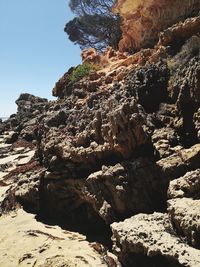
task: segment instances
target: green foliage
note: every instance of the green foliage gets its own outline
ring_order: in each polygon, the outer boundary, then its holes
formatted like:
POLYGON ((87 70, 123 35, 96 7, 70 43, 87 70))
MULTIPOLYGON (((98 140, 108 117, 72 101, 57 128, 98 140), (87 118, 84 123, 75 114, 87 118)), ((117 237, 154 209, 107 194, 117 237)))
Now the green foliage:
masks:
POLYGON ((69 78, 70 82, 73 83, 77 82, 78 81, 89 74, 92 70, 98 70, 98 67, 97 66, 93 64, 86 63, 81 65, 80 65, 76 68, 74 69, 69 78))

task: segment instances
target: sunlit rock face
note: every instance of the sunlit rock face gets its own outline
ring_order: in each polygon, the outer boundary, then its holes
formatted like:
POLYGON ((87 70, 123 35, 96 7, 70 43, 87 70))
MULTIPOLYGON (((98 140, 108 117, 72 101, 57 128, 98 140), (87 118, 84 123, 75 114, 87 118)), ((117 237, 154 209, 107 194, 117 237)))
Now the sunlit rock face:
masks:
POLYGON ((116 4, 113 8, 113 13, 119 13, 123 19, 122 26, 122 38, 119 44, 119 51, 132 51, 137 50, 141 48, 152 46, 158 41, 158 36, 161 31, 174 24, 186 18, 198 13, 200 9, 200 1, 198 0, 134 0, 116 0, 116 4))

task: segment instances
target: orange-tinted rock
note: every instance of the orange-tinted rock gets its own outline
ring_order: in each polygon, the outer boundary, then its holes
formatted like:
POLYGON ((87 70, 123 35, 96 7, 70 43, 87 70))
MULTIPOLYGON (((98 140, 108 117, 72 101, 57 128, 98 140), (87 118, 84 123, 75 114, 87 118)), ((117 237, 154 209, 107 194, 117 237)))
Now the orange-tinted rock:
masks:
POLYGON ((171 26, 176 23, 185 19, 191 16, 196 13, 197 14, 200 9, 200 1, 198 0, 156 0, 117 0, 115 5, 113 8, 113 13, 119 13, 123 19, 122 27, 122 39, 119 44, 119 51, 131 51, 146 47, 152 47, 158 40, 158 36, 161 31, 171 26))
MULTIPOLYGON (((126 52, 116 51, 110 47, 106 48, 103 53, 98 53, 94 48, 90 48, 83 51, 81 55, 83 64, 88 63, 94 65, 95 69, 89 73, 89 75, 76 82, 76 88, 84 88, 85 91, 92 92, 96 90, 104 90, 107 85, 111 85, 115 82, 121 82, 129 71, 138 67, 147 65, 148 63, 155 64, 159 62, 160 58, 165 59, 168 57, 167 46, 176 44, 178 42, 183 42, 188 39, 193 35, 200 33, 200 16, 195 17, 187 18, 185 21, 177 23, 168 28, 161 32, 157 32, 157 39, 159 38, 158 44, 151 48, 141 49, 140 51, 130 55, 126 52)), ((70 68, 59 81, 58 81, 53 89, 53 96, 58 96, 56 97, 62 98, 71 94, 72 90, 72 84, 70 84, 69 78, 72 72, 76 68, 70 68)), ((125 39, 122 39, 122 44, 125 39)))
POLYGON ((189 18, 185 20, 186 21, 180 23, 180 22, 167 29, 161 33, 159 37, 159 41, 158 45, 162 45, 166 46, 181 40, 183 41, 190 38, 193 35, 199 32, 200 32, 200 16, 196 16, 198 17, 189 18))
MULTIPOLYGON (((125 76, 132 68, 136 68, 139 66, 145 66, 148 62, 153 63, 158 62, 160 57, 165 58, 166 56, 166 48, 163 46, 158 46, 154 49, 143 49, 139 52, 132 55, 128 55, 128 53, 124 52, 116 51, 110 47, 107 47, 103 53, 98 53, 95 49, 91 48, 84 50, 81 55, 82 57, 82 63, 84 64, 88 63, 94 66, 95 69, 90 71, 89 75, 86 76, 79 80, 75 82, 75 87, 78 89, 83 89, 90 92, 97 90, 104 90, 108 84, 111 85, 115 82, 121 82, 125 76)), ((71 83, 69 77, 75 68, 70 68, 59 80, 55 85, 52 92, 52 95, 57 97, 62 98, 71 94, 74 85, 71 83)))
POLYGON ((82 62, 83 64, 88 63, 99 64, 100 60, 100 56, 97 51, 93 48, 91 48, 83 50, 81 54, 82 60, 82 62))
POLYGON ((116 51, 111 47, 107 47, 104 51, 103 53, 99 53, 93 48, 86 49, 82 51, 81 55, 83 64, 88 63, 96 65, 98 65, 100 69, 108 66, 113 62, 126 59, 129 56, 125 53, 121 53, 123 52, 116 51))

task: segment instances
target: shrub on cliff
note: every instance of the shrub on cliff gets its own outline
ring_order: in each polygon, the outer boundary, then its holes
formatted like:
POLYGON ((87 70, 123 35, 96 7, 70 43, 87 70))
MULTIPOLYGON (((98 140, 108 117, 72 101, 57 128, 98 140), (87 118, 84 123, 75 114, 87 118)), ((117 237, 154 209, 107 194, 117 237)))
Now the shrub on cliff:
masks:
POLYGON ((67 33, 70 40, 81 47, 81 49, 92 47, 98 50, 98 51, 102 51, 106 46, 110 46, 114 48, 114 49, 118 49, 118 44, 121 37, 120 22, 120 17, 117 15, 113 15, 111 11, 114 1, 115 0, 70 0, 69 5, 73 13, 77 16, 72 20, 67 23, 64 30, 67 33))
POLYGON ((92 70, 96 70, 98 69, 97 66, 96 66, 92 64, 86 63, 81 65, 80 65, 73 70, 73 71, 69 77, 69 81, 72 83, 74 83, 78 81, 82 78, 88 75, 89 75, 89 74, 92 70))

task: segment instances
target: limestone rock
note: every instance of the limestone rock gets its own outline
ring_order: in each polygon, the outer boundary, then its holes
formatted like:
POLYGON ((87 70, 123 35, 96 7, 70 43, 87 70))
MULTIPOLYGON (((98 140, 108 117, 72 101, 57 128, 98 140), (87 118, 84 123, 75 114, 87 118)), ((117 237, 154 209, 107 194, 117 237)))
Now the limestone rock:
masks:
POLYGON ((184 21, 185 22, 180 22, 167 29, 160 33, 158 45, 162 45, 165 46, 174 44, 177 42, 183 41, 188 39, 199 32, 200 22, 200 16, 196 16, 198 17, 189 18, 184 21))
POLYGON ((170 180, 181 177, 183 175, 187 172, 199 168, 200 160, 200 144, 197 144, 188 149, 181 149, 177 151, 168 157, 157 161, 157 163, 162 169, 166 177, 170 180))
POLYGON ((107 47, 102 53, 98 53, 95 49, 91 48, 85 50, 81 53, 83 65, 87 63, 93 66, 93 68, 89 74, 79 80, 71 82, 70 77, 72 73, 79 66, 71 68, 63 75, 55 85, 52 92, 53 96, 60 97, 58 98, 62 99, 67 96, 74 95, 78 96, 82 99, 86 98, 89 92, 94 92, 103 90, 107 89, 117 83, 122 82, 130 70, 134 70, 138 68, 138 66, 143 66, 149 63, 159 63, 160 57, 167 58, 166 47, 160 46, 153 49, 144 49, 137 53, 130 55, 125 52, 116 51, 110 47, 107 47))
POLYGON ((173 128, 169 128, 165 127, 167 128, 155 129, 155 130, 152 136, 152 141, 155 147, 156 151, 158 151, 160 157, 163 158, 170 156, 172 154, 178 150, 182 149, 181 148, 181 146, 178 146, 179 143, 177 134, 173 128))
POLYGON ((200 200, 195 200, 187 198, 179 198, 168 201, 168 209, 169 215, 174 227, 179 235, 183 237, 183 238, 186 237, 187 241, 193 246, 199 248, 200 246, 199 242, 200 234, 200 213, 199 215, 200 207, 200 200))
POLYGON ((135 69, 137 70, 130 71, 126 78, 125 82, 126 86, 128 86, 130 91, 136 98, 143 107, 146 112, 150 113, 158 110, 160 104, 167 101, 168 95, 167 90, 167 86, 169 78, 169 71, 165 63, 161 62, 155 64, 147 64, 146 66, 135 69))
POLYGON ((195 13, 197 14, 200 9, 200 4, 198 0, 185 0, 181 2, 178 0, 172 2, 167 0, 151 1, 137 0, 139 1, 125 0, 118 0, 114 6, 113 11, 120 14, 123 20, 122 27, 122 39, 119 44, 119 50, 124 51, 138 49, 142 47, 147 47, 151 46, 157 42, 158 40, 159 33, 163 30, 176 23, 189 17, 195 13))
POLYGON ((200 139, 200 107, 198 110, 194 115, 194 122, 195 128, 197 132, 197 136, 199 141, 200 139))
POLYGON ((178 129, 181 127, 183 119, 180 117, 180 113, 178 108, 176 105, 176 104, 165 103, 161 103, 159 106, 159 108, 156 114, 156 120, 159 125, 162 125, 159 127, 168 128, 171 133, 171 130, 169 129, 174 129, 177 135, 178 129))
POLYGON ((118 223, 113 223, 111 226, 113 233, 113 238, 114 245, 113 249, 125 266, 148 266, 152 266, 181 267, 179 266, 195 267, 200 266, 200 251, 188 245, 176 235, 167 214, 155 213, 150 215, 142 214, 137 215, 118 223))
POLYGON ((17 106, 18 106, 16 114, 11 115, 9 119, 2 123, 2 128, 1 132, 3 133, 7 131, 11 132, 11 130, 15 132, 13 136, 9 140, 10 144, 15 142, 19 139, 23 139, 30 142, 36 139, 36 134, 37 125, 41 116, 43 115, 45 111, 48 106, 48 100, 44 98, 37 97, 33 95, 26 93, 20 95, 18 99, 16 101, 17 106))
POLYGON ((40 211, 40 185, 40 181, 44 172, 44 170, 38 170, 36 171, 28 172, 20 176, 15 188, 15 193, 16 201, 20 202, 23 205, 24 209, 28 209, 30 211, 37 213, 40 211))
POLYGON ((83 64, 88 63, 99 64, 100 62, 100 56, 94 48, 88 48, 90 49, 86 49, 82 51, 81 55, 83 64))
POLYGON ((69 81, 69 77, 73 71, 74 69, 74 67, 71 67, 59 80, 55 85, 52 91, 52 95, 55 96, 60 96, 58 97, 63 98, 65 94, 66 95, 70 94, 71 90, 69 86, 68 85, 69 81))
POLYGON ((200 83, 199 79, 200 75, 200 68, 199 64, 200 52, 199 48, 200 46, 200 38, 197 36, 193 36, 192 38, 188 39, 184 45, 181 48, 180 52, 175 55, 172 59, 171 64, 171 69, 172 73, 171 78, 169 82, 169 87, 170 93, 174 101, 177 101, 177 103, 184 112, 184 105, 192 103, 194 110, 198 104, 199 106, 200 101, 200 92, 199 94, 200 83))
POLYGON ((76 108, 71 104, 78 99, 72 96, 61 102, 60 111, 49 110, 46 115, 41 124, 38 137, 41 141, 38 147, 46 167, 51 163, 51 167, 57 166, 53 163, 53 157, 59 159, 61 164, 70 162, 76 164, 84 164, 86 169, 94 166, 96 169, 96 165, 107 158, 113 158, 113 162, 120 158, 127 159, 132 155, 133 151, 143 145, 150 144, 148 129, 148 124, 144 110, 136 104, 135 98, 127 98, 124 91, 116 90, 113 87, 112 92, 107 91, 92 93, 87 101, 84 101, 81 108, 76 108))
POLYGON ((47 99, 38 97, 35 96, 27 93, 22 93, 16 101, 16 103, 18 107, 18 112, 20 113, 30 112, 32 108, 33 109, 37 109, 36 108, 40 109, 41 108, 42 110, 42 104, 44 104, 48 102, 47 99))
POLYGON ((155 210, 161 210, 164 208, 168 183, 167 179, 164 178, 158 166, 149 160, 142 158, 132 162, 126 162, 112 166, 103 166, 101 171, 95 172, 91 174, 85 179, 70 179, 67 174, 46 173, 43 184, 43 195, 42 202, 43 208, 51 217, 59 214, 66 217, 66 221, 73 215, 76 219, 77 214, 76 210, 82 207, 85 207, 85 216, 83 212, 81 221, 85 217, 92 218, 93 212, 107 224, 111 223, 122 218, 124 218, 130 214, 136 214, 140 212, 151 212, 155 210), (145 176, 147 172, 149 176, 145 176))
POLYGON ((174 180, 170 182, 168 192, 168 197, 169 199, 182 198, 186 197, 189 198, 200 199, 200 169, 196 169, 195 171, 187 172, 184 176, 174 180))
POLYGON ((96 231, 95 238, 110 245, 110 224, 115 222, 112 226, 113 231, 114 251, 124 266, 159 267, 195 267, 200 266, 199 242, 200 238, 199 213, 200 185, 199 173, 200 163, 199 125, 200 95, 200 58, 199 17, 191 17, 199 11, 200 3, 196 0, 183 1, 177 0, 142 1, 117 0, 116 9, 123 13, 124 37, 120 44, 121 51, 115 51, 109 47, 100 55, 93 48, 82 52, 83 64, 88 63, 96 66, 88 75, 72 83, 71 76, 76 67, 69 69, 53 88, 53 95, 59 98, 53 102, 26 94, 22 94, 17 101, 19 112, 0 124, 0 161, 0 203, 1 221, 5 227, 5 232, 0 233, 0 253, 2 249, 0 265, 5 266, 5 261, 13 256, 14 266, 31 264, 37 266, 104 266, 115 267, 119 265, 114 256, 108 254, 103 246, 96 243, 92 245, 98 252, 88 250, 88 243, 75 242, 70 233, 55 234, 44 231, 52 226, 41 226, 43 230, 35 231, 35 223, 30 227, 26 228, 26 220, 11 220, 9 212, 21 207, 30 212, 35 212, 37 217, 61 225, 66 228, 85 229, 90 236, 96 231), (11 239, 9 234, 15 235, 5 223, 16 224, 19 240, 11 239), (138 49, 144 46, 152 46, 131 55, 122 51, 138 49), (73 243, 58 242, 65 234, 73 243), (36 246, 41 240, 41 250, 36 246), (154 45, 160 35, 160 43, 154 45), (12 247, 14 254, 6 249, 12 247), (44 236, 48 247, 43 244, 44 236), (31 245, 24 249, 24 243, 31 245), (116 223, 134 215, 130 219, 116 223), (70 253, 71 247, 76 255, 70 253), (28 235, 20 226, 28 231, 28 235))

